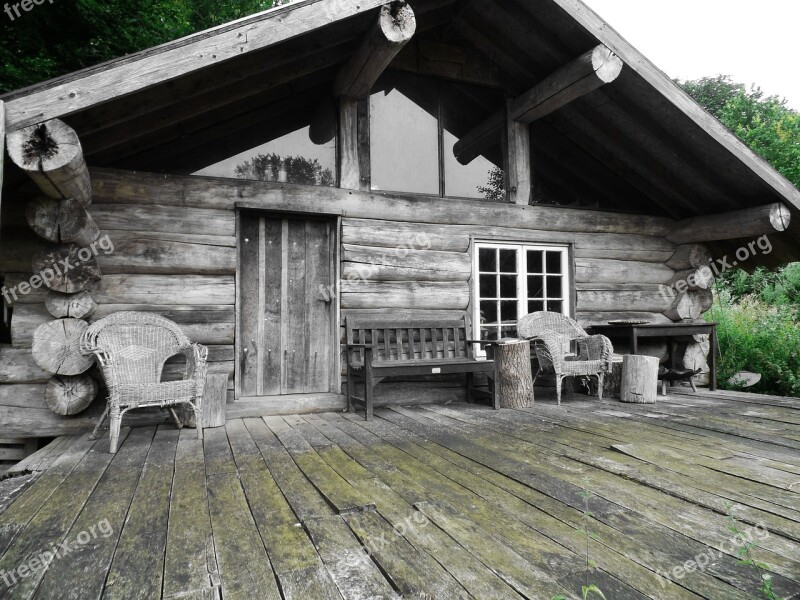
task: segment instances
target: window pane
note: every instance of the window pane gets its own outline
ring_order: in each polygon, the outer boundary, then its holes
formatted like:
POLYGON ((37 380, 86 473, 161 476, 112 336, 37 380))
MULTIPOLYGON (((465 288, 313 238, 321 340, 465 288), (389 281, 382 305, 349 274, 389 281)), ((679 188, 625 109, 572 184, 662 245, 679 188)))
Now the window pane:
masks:
POLYGON ((425 87, 419 84, 403 83, 402 88, 394 87, 372 94, 370 101, 370 133, 371 179, 372 189, 397 191, 414 193, 439 194, 439 166, 438 103, 434 89, 425 87))
POLYGON ((543 258, 544 252, 537 250, 529 250, 527 254, 527 269, 528 273, 534 274, 534 273, 538 274, 543 273, 543 258))
POLYGON ((440 87, 442 116, 444 163, 445 196, 480 198, 502 202, 506 201, 502 171, 501 131, 498 129, 493 143, 488 144, 482 155, 475 158, 465 166, 459 163, 455 156, 453 149, 457 141, 495 112, 503 108, 505 100, 503 93, 497 90, 442 82, 440 87))
POLYGON ((497 297, 497 275, 480 275, 480 298, 492 298, 497 297))
POLYGON ((507 326, 501 328, 501 338, 518 338, 517 328, 516 326, 507 326))
POLYGON ((481 248, 479 251, 479 270, 482 272, 497 272, 497 249, 491 248, 481 248))
POLYGON ((512 249, 500 249, 500 271, 507 273, 517 273, 517 251, 512 249))
POLYGON ((547 274, 562 274, 562 253, 550 251, 546 253, 546 258, 547 274))
POLYGON ((558 299, 562 298, 562 276, 547 276, 547 298, 554 298, 558 299))
POLYGON ((223 177, 263 181, 330 186, 336 185, 334 174, 336 170, 335 137, 328 142, 320 145, 314 144, 309 137, 309 127, 305 126, 285 135, 278 137, 256 147, 198 171, 196 175, 223 177))
POLYGON ((480 339, 487 340, 494 340, 498 339, 498 327, 481 327, 481 335, 480 339))
POLYGON ((481 323, 494 323, 498 322, 498 316, 497 301, 480 301, 481 323))
POLYGON ((517 276, 513 275, 501 275, 500 278, 501 298, 510 298, 517 299, 517 276))
POLYGON ((544 297, 544 277, 540 275, 534 276, 528 276, 528 297, 532 299, 544 297))
POLYGON ((535 312, 539 312, 544 310, 545 305, 544 301, 538 300, 528 301, 528 312, 530 313, 535 312))
POLYGON ((515 322, 518 318, 517 311, 517 301, 516 300, 512 301, 500 301, 501 317, 501 321, 505 323, 511 322, 515 322))
POLYGON ((547 310, 552 312, 556 312, 563 313, 563 301, 558 300, 556 301, 551 300, 547 302, 547 310))

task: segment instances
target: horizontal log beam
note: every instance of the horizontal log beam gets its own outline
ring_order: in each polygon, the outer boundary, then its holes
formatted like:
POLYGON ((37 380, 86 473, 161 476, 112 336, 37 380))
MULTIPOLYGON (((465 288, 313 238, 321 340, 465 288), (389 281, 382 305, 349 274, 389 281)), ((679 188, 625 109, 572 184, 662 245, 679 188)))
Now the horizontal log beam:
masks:
MULTIPOLYGON (((615 80, 621 72, 623 63, 611 50, 601 44, 569 63, 538 83, 525 93, 510 102, 507 115, 509 119, 519 123, 529 124, 542 118, 565 106, 571 102, 615 80)), ((506 111, 498 111, 465 135, 454 146, 455 157, 462 164, 467 164, 491 146, 492 142, 498 135, 497 131, 506 120, 506 111)))
POLYGON ((412 38, 416 30, 416 17, 410 6, 403 0, 397 0, 381 7, 377 21, 371 28, 356 51, 340 70, 334 82, 333 93, 337 97, 361 98, 367 95, 374 84, 393 59, 412 38))
POLYGON ((672 232, 666 236, 668 240, 678 245, 693 243, 745 238, 752 238, 773 233, 787 231, 791 221, 791 214, 788 208, 781 202, 767 205, 714 215, 706 215, 689 218, 676 222, 672 232))

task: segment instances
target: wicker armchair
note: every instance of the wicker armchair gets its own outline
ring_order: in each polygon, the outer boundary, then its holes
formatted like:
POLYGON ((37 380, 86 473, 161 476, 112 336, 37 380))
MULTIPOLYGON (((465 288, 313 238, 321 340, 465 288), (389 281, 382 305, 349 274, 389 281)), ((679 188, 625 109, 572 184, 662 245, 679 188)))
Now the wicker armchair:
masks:
POLYGON ((82 336, 81 349, 84 354, 94 354, 101 368, 109 391, 108 406, 94 433, 110 413, 110 441, 111 453, 116 453, 122 416, 133 408, 158 406, 169 409, 179 428, 182 424, 173 407, 179 404, 189 404, 195 412, 198 439, 202 439, 201 412, 207 365, 208 349, 198 344, 192 344, 175 323, 157 314, 140 312, 119 312, 93 323, 82 336), (183 380, 161 382, 162 370, 167 360, 178 354, 186 355, 187 365, 183 380))
POLYGON ((518 324, 518 335, 522 338, 532 340, 540 368, 534 376, 534 383, 539 374, 550 373, 555 374, 558 405, 560 405, 562 380, 567 377, 577 376, 582 377, 595 376, 598 380, 598 397, 602 398, 602 394, 605 376, 611 369, 613 349, 610 339, 601 335, 589 336, 576 321, 560 313, 548 312, 535 312, 522 317, 518 324), (571 355, 573 342, 577 343, 577 355, 571 355))

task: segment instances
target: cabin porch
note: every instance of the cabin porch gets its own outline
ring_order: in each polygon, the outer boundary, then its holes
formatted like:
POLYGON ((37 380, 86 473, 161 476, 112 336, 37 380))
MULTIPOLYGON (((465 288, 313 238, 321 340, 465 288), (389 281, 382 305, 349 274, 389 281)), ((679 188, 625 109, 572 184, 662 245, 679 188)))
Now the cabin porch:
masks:
POLYGON ((463 404, 379 408, 370 423, 358 415, 334 413, 228 421, 226 428, 206 429, 204 442, 171 426, 127 429, 118 455, 108 454, 108 437, 93 443, 84 437, 61 437, 26 462, 32 472, 0 483, 0 582, 3 598, 410 598, 550 598, 560 593, 574 599, 588 580, 612 599, 659 598, 751 599, 759 596, 759 583, 751 568, 737 563, 725 503, 731 503, 741 531, 755 532, 755 559, 770 566, 777 595, 794 598, 800 589, 800 400, 725 392, 691 394, 677 388, 655 405, 632 405, 567 393, 562 407, 540 393, 533 409, 493 411, 482 406, 463 404), (586 576, 586 520, 590 534, 589 558, 597 568, 586 576), (60 551, 46 568, 41 561, 43 552, 60 551))

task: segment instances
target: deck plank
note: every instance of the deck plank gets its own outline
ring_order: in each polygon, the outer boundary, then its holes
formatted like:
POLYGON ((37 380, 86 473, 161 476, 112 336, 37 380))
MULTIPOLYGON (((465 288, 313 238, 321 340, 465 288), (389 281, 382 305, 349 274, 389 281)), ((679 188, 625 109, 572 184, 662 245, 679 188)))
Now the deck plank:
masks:
POLYGON ((171 497, 176 453, 180 431, 162 424, 158 429, 144 464, 144 468, 132 501, 127 521, 124 527, 109 571, 103 596, 103 600, 114 600, 138 597, 159 598, 162 590, 171 497))

